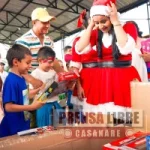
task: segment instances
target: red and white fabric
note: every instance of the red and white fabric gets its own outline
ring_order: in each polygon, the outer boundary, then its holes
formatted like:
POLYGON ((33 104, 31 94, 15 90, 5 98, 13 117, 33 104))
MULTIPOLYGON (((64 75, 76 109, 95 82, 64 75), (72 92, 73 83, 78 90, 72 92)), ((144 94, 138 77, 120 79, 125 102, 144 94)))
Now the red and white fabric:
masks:
MULTIPOLYGON (((129 66, 131 67, 117 68, 83 68, 81 71, 80 75, 81 83, 85 93, 86 98, 85 99, 83 108, 84 112, 102 112, 103 114, 116 112, 123 112, 130 111, 131 109, 131 100, 130 85, 130 81, 134 80, 135 79, 141 80, 137 71, 133 66, 129 66)), ((79 38, 76 39, 73 44, 73 50, 74 52, 72 60, 74 60, 78 62, 87 63, 98 61, 111 61, 113 60, 111 43, 108 47, 104 46, 107 41, 107 38, 104 39, 106 40, 102 40, 103 44, 102 51, 103 55, 103 59, 99 59, 97 53, 97 51, 92 49, 92 47, 95 47, 98 35, 97 34, 97 30, 93 30, 91 35, 91 39, 90 42, 91 48, 90 51, 86 52, 83 54, 77 54, 76 51, 77 42, 79 38)), ((133 45, 135 45, 136 34, 136 30, 132 30, 134 29, 132 25, 126 25, 125 24, 124 29, 128 35, 128 40, 124 48, 123 47, 120 51, 121 55, 118 60, 123 61, 131 61, 132 57, 131 58, 131 53, 133 49, 133 45), (122 54, 121 52, 122 51, 127 52, 122 54)), ((119 51, 120 49, 118 45, 119 51)))

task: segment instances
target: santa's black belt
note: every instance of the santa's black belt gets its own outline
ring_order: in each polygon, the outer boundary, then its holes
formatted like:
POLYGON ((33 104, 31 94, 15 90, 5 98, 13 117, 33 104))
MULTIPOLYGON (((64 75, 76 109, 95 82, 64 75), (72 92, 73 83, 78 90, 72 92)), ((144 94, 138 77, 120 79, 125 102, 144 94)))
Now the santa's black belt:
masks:
POLYGON ((83 68, 98 68, 96 67, 100 68, 103 67, 101 68, 108 67, 112 68, 115 67, 127 67, 131 66, 131 61, 107 61, 103 62, 94 62, 86 63, 82 63, 83 68))

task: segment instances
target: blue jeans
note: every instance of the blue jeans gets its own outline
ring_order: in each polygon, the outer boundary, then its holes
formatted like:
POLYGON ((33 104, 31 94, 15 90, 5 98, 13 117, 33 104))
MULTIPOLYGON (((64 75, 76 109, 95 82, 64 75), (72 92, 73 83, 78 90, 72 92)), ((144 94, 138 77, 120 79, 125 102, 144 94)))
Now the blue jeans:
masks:
POLYGON ((37 127, 39 127, 53 125, 54 127, 58 125, 59 121, 60 113, 58 112, 62 112, 62 108, 56 100, 55 102, 47 103, 42 107, 36 111, 36 119, 37 127), (54 110, 56 111, 53 111, 54 110))

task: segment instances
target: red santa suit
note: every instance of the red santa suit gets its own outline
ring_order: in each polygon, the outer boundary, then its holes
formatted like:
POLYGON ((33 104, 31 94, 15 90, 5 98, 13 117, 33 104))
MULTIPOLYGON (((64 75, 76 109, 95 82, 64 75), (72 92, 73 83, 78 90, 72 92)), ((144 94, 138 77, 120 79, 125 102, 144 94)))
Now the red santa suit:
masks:
POLYGON ((108 34, 109 33, 104 33, 102 39, 102 53, 103 57, 99 59, 96 46, 97 42, 98 34, 98 30, 93 30, 91 36, 90 43, 83 51, 79 53, 76 49, 79 37, 74 40, 72 51, 73 49, 73 54, 72 61, 71 65, 75 67, 80 67, 82 64, 82 69, 80 73, 81 84, 84 90, 86 98, 84 102, 83 109, 84 112, 101 112, 105 114, 109 112, 111 113, 118 112, 125 112, 130 111, 131 107, 131 99, 130 82, 135 79, 141 80, 138 73, 134 67, 130 65, 131 57, 131 53, 135 46, 135 42, 137 35, 136 29, 134 25, 129 23, 129 24, 124 25, 124 29, 128 36, 128 40, 126 44, 123 48, 119 47, 118 43, 115 43, 118 47, 120 54, 119 59, 116 61, 121 61, 129 63, 129 65, 124 65, 118 67, 114 66, 114 67, 108 65, 103 67, 99 66, 95 67, 90 64, 95 63, 106 64, 112 63, 114 59, 112 49, 112 35, 108 34))

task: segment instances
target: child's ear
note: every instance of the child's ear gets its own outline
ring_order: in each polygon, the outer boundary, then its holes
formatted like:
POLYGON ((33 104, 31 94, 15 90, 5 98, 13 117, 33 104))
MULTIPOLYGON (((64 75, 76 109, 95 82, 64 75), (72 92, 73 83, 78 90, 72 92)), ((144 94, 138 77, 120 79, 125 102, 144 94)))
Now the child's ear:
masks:
POLYGON ((13 66, 17 66, 18 64, 18 60, 19 59, 15 58, 13 60, 13 66))

